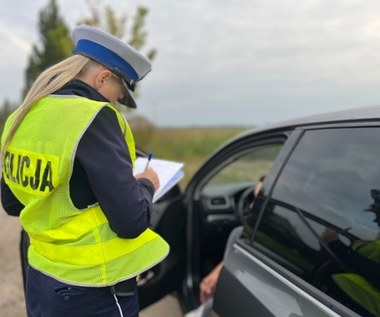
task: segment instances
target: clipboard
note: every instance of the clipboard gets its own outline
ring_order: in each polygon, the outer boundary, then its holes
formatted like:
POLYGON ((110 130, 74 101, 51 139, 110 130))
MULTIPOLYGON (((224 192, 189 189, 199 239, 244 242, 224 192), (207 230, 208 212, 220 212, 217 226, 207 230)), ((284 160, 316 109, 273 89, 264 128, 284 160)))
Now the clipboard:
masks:
MULTIPOLYGON (((151 158, 149 164, 156 172, 158 175, 160 186, 155 192, 153 199, 153 204, 166 193, 180 181, 184 177, 184 173, 182 169, 184 164, 182 162, 178 162, 167 160, 151 158)), ((148 161, 148 158, 142 157, 138 157, 135 162, 134 175, 135 175, 144 171, 148 161)))

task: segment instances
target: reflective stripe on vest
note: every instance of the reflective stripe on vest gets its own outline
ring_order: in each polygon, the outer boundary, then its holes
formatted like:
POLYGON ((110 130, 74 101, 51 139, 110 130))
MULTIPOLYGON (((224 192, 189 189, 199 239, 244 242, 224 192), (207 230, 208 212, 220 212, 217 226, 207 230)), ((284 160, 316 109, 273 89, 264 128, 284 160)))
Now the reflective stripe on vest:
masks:
MULTIPOLYGON (((348 295, 358 303, 376 316, 380 316, 380 292, 365 279, 360 275, 353 273, 342 273, 338 274, 334 274, 333 279, 338 286, 348 295)), ((377 263, 380 262, 379 252, 380 248, 380 240, 376 240, 369 243, 359 241, 353 244, 353 249, 361 255, 377 263)))
POLYGON ((361 276, 357 274, 351 273, 333 274, 333 278, 335 282, 342 290, 359 304, 376 316, 380 316, 380 292, 361 276))
MULTIPOLYGON (((28 251, 28 257, 30 265, 50 276, 62 281, 78 285, 99 286, 111 285, 115 283, 135 276, 163 260, 169 252, 168 244, 149 228, 136 239, 121 239, 110 229, 108 221, 98 204, 83 210, 76 209, 70 200, 69 183, 72 172, 76 149, 81 137, 103 106, 114 110, 125 137, 133 163, 135 159, 133 136, 127 123, 120 113, 109 104, 89 100, 85 98, 69 96, 50 96, 40 100, 28 113, 12 139, 3 160, 3 177, 15 195, 25 206, 20 216, 21 223, 30 236, 31 245, 28 251)), ((14 113, 7 121, 2 138, 2 145, 16 116, 14 113)))

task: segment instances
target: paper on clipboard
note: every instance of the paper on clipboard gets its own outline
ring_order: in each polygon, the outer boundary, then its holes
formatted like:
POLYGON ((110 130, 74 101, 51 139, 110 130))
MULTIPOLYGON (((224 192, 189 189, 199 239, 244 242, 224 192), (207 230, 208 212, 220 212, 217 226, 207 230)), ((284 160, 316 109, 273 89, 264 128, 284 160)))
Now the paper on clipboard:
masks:
MULTIPOLYGON (((150 161, 149 166, 155 170, 158 175, 160 186, 156 191, 153 198, 153 203, 157 201, 160 198, 183 178, 184 172, 182 171, 183 163, 179 162, 165 160, 152 158, 150 161)), ((135 175, 144 171, 147 163, 147 158, 142 157, 138 157, 136 160, 134 170, 134 175, 135 175)))

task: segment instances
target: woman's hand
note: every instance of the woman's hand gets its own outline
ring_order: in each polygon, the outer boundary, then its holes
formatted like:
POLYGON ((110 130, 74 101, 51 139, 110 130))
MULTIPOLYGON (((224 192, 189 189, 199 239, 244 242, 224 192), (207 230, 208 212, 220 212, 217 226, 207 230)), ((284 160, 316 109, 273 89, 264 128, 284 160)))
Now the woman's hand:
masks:
POLYGON ((137 179, 140 178, 144 178, 150 180, 152 183, 154 187, 155 191, 159 188, 159 181, 157 173, 154 170, 154 169, 149 166, 148 166, 146 170, 142 172, 135 175, 136 180, 137 179))

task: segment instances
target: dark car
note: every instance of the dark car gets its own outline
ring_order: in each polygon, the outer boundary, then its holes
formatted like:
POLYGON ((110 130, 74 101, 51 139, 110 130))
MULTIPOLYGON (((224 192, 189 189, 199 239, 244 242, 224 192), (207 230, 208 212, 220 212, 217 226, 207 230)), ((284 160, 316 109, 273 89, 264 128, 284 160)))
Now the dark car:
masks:
MULTIPOLYGON (((142 308, 170 293, 177 296, 185 313, 198 305, 199 282, 223 257, 226 241, 233 228, 242 225, 244 229, 241 235, 232 246, 219 279, 214 298, 213 308, 217 315, 238 317, 251 316, 293 316, 380 316, 380 243, 379 239, 380 182, 380 107, 371 107, 313 116, 247 132, 235 138, 216 150, 194 176, 182 194, 177 186, 157 202, 152 217, 152 228, 163 236, 172 247, 169 256, 141 279, 139 293, 142 308), (265 176, 263 188, 253 202, 252 190, 261 176, 265 176)), ((28 243, 24 233, 21 245, 22 261, 25 267, 25 248, 28 243)))

